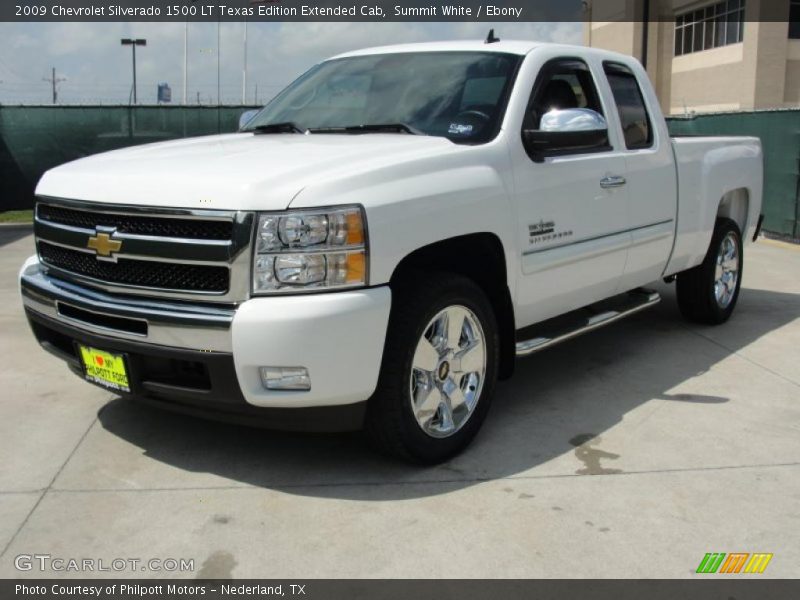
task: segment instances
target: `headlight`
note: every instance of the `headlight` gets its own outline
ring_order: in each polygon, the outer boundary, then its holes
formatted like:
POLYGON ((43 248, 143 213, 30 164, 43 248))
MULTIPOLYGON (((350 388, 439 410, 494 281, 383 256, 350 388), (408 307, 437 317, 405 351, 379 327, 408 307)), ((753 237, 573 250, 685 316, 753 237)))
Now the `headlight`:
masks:
POLYGON ((259 215, 256 237, 253 270, 253 290, 254 294, 275 293, 285 293, 355 287, 367 284, 366 264, 367 246, 365 219, 361 207, 346 207, 282 213, 263 213, 259 215))

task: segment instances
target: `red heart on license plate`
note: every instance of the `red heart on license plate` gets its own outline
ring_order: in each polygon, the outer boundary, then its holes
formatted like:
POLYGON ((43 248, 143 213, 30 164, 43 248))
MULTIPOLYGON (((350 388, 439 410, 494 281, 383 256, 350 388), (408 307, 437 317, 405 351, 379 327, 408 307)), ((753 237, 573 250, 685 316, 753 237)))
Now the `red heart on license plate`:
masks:
POLYGON ((104 362, 103 358, 100 356, 96 356, 95 359, 96 363, 100 366, 103 366, 104 362))

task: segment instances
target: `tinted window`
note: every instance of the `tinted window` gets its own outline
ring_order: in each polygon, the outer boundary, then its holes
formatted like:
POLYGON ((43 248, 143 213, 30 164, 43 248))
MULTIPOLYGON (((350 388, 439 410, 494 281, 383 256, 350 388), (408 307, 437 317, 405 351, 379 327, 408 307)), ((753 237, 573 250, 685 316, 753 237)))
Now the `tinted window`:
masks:
POLYGON ((505 77, 487 77, 485 78, 475 78, 467 80, 465 84, 460 105, 461 110, 466 110, 476 106, 485 105, 497 105, 506 83, 505 77))
POLYGON ((542 74, 537 82, 530 108, 526 116, 525 129, 538 129, 541 117, 550 110, 560 110, 574 108, 589 108, 602 115, 603 112, 595 86, 587 66, 582 61, 568 59, 551 62, 542 70, 542 74))
POLYGON ((800 0, 792 0, 790 7, 789 28, 789 39, 800 39, 800 0))
POLYGON ((648 148, 652 145, 653 137, 651 124, 638 83, 634 75, 627 68, 620 65, 606 64, 605 70, 616 104, 627 148, 632 149, 648 148))

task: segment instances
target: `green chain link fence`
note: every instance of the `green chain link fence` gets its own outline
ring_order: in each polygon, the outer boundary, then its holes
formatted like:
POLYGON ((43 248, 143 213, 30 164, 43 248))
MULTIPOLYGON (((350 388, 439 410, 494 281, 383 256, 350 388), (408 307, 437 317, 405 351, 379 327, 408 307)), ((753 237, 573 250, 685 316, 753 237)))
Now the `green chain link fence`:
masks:
POLYGON ((151 106, 139 107, 117 106, 0 106, 0 210, 31 208, 33 204, 33 191, 41 175, 50 168, 85 156, 123 147, 178 138, 237 131, 240 114, 254 107, 231 106, 215 107, 151 106))
POLYGON ((768 232, 796 239, 800 238, 800 110, 777 110, 773 111, 738 112, 700 115, 693 118, 668 118, 669 130, 674 134, 721 135, 746 135, 759 137, 762 143, 765 165, 764 193, 762 211, 765 216, 763 229, 768 232))
MULTIPOLYGON (((0 211, 32 207, 35 184, 47 169, 77 158, 120 147, 178 138, 236 131, 241 112, 255 107, 237 106, 213 107, 153 106, 141 107, 113 106, 0 106, 0 211)), ((800 239, 800 201, 798 188, 800 179, 800 110, 780 110, 702 115, 691 118, 669 118, 670 131, 677 134, 752 135, 761 138, 764 149, 766 173, 764 195, 765 231, 800 239)))

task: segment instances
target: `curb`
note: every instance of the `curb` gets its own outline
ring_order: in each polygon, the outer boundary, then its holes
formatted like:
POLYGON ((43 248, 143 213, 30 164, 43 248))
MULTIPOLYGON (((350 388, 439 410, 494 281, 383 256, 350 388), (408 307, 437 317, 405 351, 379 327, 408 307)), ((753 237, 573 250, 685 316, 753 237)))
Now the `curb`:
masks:
POLYGON ((759 238, 758 242, 769 246, 791 250, 796 251, 800 251, 800 244, 779 240, 763 237, 764 238, 759 238))
POLYGON ((4 230, 25 229, 33 229, 33 225, 32 221, 27 223, 0 223, 0 231, 4 230))

